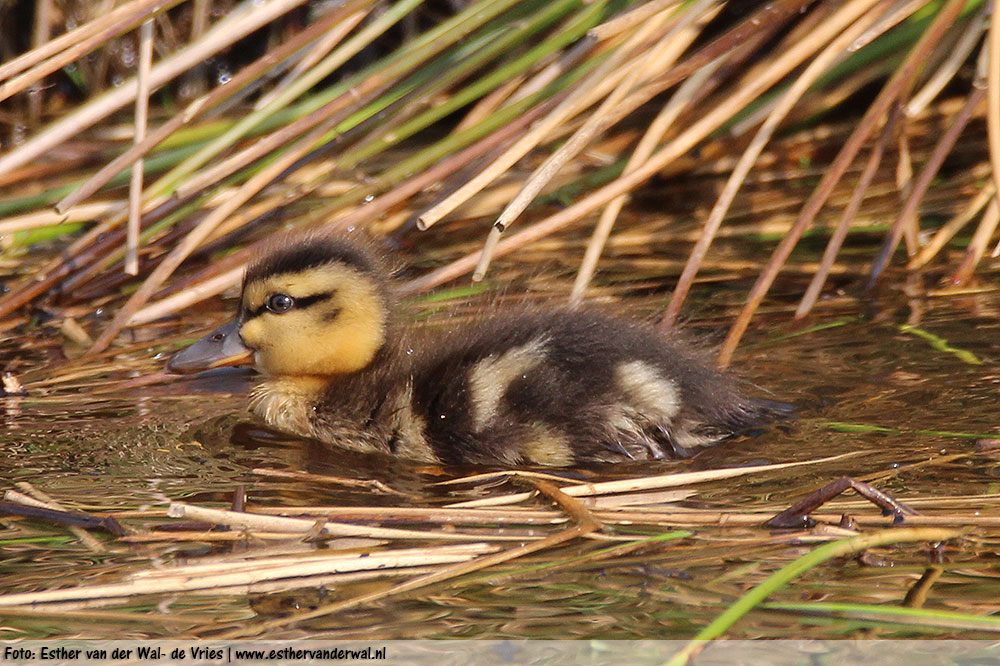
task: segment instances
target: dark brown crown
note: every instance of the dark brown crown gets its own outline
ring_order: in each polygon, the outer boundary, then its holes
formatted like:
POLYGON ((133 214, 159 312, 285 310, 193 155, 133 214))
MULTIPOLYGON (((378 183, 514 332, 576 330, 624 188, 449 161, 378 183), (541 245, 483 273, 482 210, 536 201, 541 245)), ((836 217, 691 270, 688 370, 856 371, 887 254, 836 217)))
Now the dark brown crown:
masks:
POLYGON ((347 238, 326 233, 287 235, 277 238, 271 246, 249 264, 244 280, 245 284, 276 274, 298 272, 332 263, 340 263, 355 269, 362 273, 382 279, 387 270, 378 256, 368 247, 369 243, 364 239, 347 238))

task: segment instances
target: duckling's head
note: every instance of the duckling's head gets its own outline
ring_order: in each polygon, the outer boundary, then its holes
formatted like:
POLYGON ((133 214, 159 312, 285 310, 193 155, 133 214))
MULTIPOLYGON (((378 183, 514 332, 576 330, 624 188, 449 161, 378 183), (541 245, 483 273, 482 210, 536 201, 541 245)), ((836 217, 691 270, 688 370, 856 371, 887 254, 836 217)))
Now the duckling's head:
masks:
POLYGON ((224 365, 236 365, 252 361, 258 370, 273 376, 332 376, 356 372, 368 366, 385 342, 390 306, 385 267, 375 253, 364 244, 329 235, 307 235, 282 239, 249 264, 243 283, 240 308, 235 321, 215 331, 171 359, 167 368, 176 372, 194 372, 224 365))

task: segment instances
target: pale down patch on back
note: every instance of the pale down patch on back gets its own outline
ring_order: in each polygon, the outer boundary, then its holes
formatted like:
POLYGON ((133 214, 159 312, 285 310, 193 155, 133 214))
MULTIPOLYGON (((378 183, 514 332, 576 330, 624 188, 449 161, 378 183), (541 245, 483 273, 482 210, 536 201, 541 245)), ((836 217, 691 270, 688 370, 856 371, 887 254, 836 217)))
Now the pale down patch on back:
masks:
POLYGON ((499 411, 501 400, 512 382, 523 377, 534 368, 544 361, 545 339, 539 338, 521 346, 512 348, 500 354, 487 357, 474 365, 469 375, 473 421, 476 430, 482 429, 499 411))

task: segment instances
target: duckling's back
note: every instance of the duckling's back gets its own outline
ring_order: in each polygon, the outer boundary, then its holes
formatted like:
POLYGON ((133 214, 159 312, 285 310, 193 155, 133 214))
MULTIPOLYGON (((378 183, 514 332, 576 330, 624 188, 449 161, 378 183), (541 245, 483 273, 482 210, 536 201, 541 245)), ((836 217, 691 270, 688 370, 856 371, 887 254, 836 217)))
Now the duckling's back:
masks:
POLYGON ((719 441, 769 419, 767 404, 744 397, 733 378, 712 368, 696 351, 638 324, 592 312, 552 311, 501 316, 450 333, 415 363, 412 372, 412 410, 421 420, 427 443, 441 462, 566 465, 582 462, 656 459, 689 456, 692 449, 719 441))

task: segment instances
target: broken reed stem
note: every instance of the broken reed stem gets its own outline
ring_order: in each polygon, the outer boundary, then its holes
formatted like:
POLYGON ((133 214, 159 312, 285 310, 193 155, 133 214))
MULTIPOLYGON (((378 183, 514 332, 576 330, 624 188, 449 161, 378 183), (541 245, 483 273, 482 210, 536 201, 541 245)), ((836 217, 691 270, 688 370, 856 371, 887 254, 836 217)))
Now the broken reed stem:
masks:
MULTIPOLYGON (((611 122, 610 113, 635 86, 641 75, 670 67, 679 55, 670 40, 675 31, 671 30, 644 56, 637 57, 633 62, 621 65, 625 73, 621 80, 599 106, 569 138, 530 175, 516 196, 508 203, 490 229, 489 236, 473 275, 473 282, 482 280, 488 268, 492 252, 501 235, 538 195, 544 187, 568 161, 581 152, 593 138, 608 128, 611 122), (667 46, 666 59, 659 58, 660 52, 665 50, 667 46)), ((642 25, 618 51, 628 58, 668 17, 660 15, 642 25)))
MULTIPOLYGON (((733 169, 703 228, 701 236, 690 253, 687 262, 674 290, 660 324, 661 328, 668 328, 673 325, 698 271, 719 228, 746 177, 782 121, 803 96, 825 72, 847 53, 847 48, 870 27, 875 17, 863 14, 860 18, 838 35, 836 30, 826 30, 826 24, 818 25, 810 31, 808 39, 821 43, 829 42, 781 97, 767 117, 733 169)), ((878 0, 871 0, 866 10, 877 4, 878 0)))
POLYGON ((0 67, 0 82, 41 61, 45 61, 25 73, 0 85, 0 102, 26 89, 105 43, 114 37, 133 28, 147 17, 151 17, 179 3, 182 0, 140 0, 115 9, 111 12, 42 45, 0 67))
POLYGON ((948 4, 943 8, 904 61, 872 103, 804 206, 792 227, 782 239, 747 296, 746 302, 729 331, 718 356, 718 365, 723 368, 728 365, 755 312, 803 233, 811 224, 867 139, 902 91, 907 90, 926 59, 964 7, 964 0, 949 0, 948 4))
MULTIPOLYGON (((270 0, 241 13, 233 13, 219 21, 200 41, 160 61, 150 72, 150 86, 156 88, 204 61, 219 51, 274 20, 308 0, 270 0)), ((33 161, 48 151, 93 125, 134 100, 138 87, 134 78, 108 91, 57 121, 52 123, 39 133, 14 150, 0 157, 0 176, 33 161)))
POLYGON ((986 93, 985 89, 974 87, 963 107, 956 115, 947 131, 942 135, 928 159, 914 185, 903 207, 873 261, 867 285, 871 288, 886 266, 894 253, 905 228, 916 224, 919 206, 933 179, 965 128, 972 115, 986 93))
POLYGON ((886 148, 892 136, 900 114, 898 110, 891 115, 874 147, 854 189, 848 204, 844 210, 833 233, 828 242, 821 260, 820 265, 807 288, 794 314, 794 319, 801 319, 811 311, 820 294, 835 260, 850 229, 850 225, 862 205, 866 193, 878 170, 886 148))
MULTIPOLYGON (((134 145, 139 145, 145 140, 150 89, 149 75, 152 62, 154 20, 150 19, 141 24, 139 38, 139 65, 137 77, 137 89, 134 125, 134 145)), ((124 270, 127 274, 135 276, 139 273, 138 254, 142 199, 143 173, 144 159, 138 158, 132 166, 129 194, 129 209, 124 270)))
POLYGON ((270 69, 283 61, 342 21, 349 21, 342 11, 331 11, 319 17, 317 21, 237 72, 228 83, 217 86, 205 95, 198 98, 151 133, 145 140, 126 151, 111 161, 55 206, 57 211, 64 212, 95 193, 121 171, 182 127, 199 117, 205 112, 215 108, 256 80, 270 69))
POLYGON ((996 192, 996 186, 991 178, 982 188, 969 204, 962 210, 945 223, 919 253, 912 258, 906 268, 911 271, 920 269, 932 260, 958 232, 967 224, 993 199, 996 192))
MULTIPOLYGON (((721 57, 696 71, 678 87, 677 91, 662 108, 647 129, 629 158, 623 171, 623 175, 630 174, 651 156, 669 129, 691 100, 699 94, 722 62, 721 57)), ((588 243, 570 294, 570 304, 575 307, 581 303, 587 287, 594 275, 600 257, 620 212, 627 200, 627 196, 623 194, 610 201, 602 212, 588 243)), ((690 24, 697 19, 701 5, 709 6, 711 2, 703 2, 691 9, 678 23, 678 31, 672 42, 677 48, 677 57, 687 49, 699 33, 700 28, 694 29, 690 24)), ((701 18, 706 21, 715 16, 715 11, 701 18)))
MULTIPOLYGON (((578 220, 595 209, 628 192, 654 175, 676 159, 685 154, 744 107, 776 83, 821 46, 808 40, 803 40, 779 55, 761 75, 721 102, 649 158, 642 166, 602 187, 565 209, 498 243, 495 255, 501 256, 549 235, 578 220)), ((715 53, 715 46, 721 42, 728 44, 732 35, 741 35, 748 24, 755 26, 762 22, 785 18, 793 4, 777 2, 768 6, 705 48, 689 60, 664 75, 653 87, 657 87, 664 81, 669 81, 693 61, 701 62, 700 54, 715 53)), ((424 276, 406 283, 403 288, 406 294, 423 291, 465 274, 476 265, 480 252, 474 252, 424 276)), ((856 0, 843 8, 832 17, 829 22, 842 22, 842 29, 858 18, 856 11, 859 6, 867 6, 872 0, 856 0)))
POLYGON ((972 238, 961 263, 950 279, 953 284, 964 284, 970 279, 976 267, 986 252, 990 241, 1000 222, 1000 207, 995 196, 991 201, 972 238))

